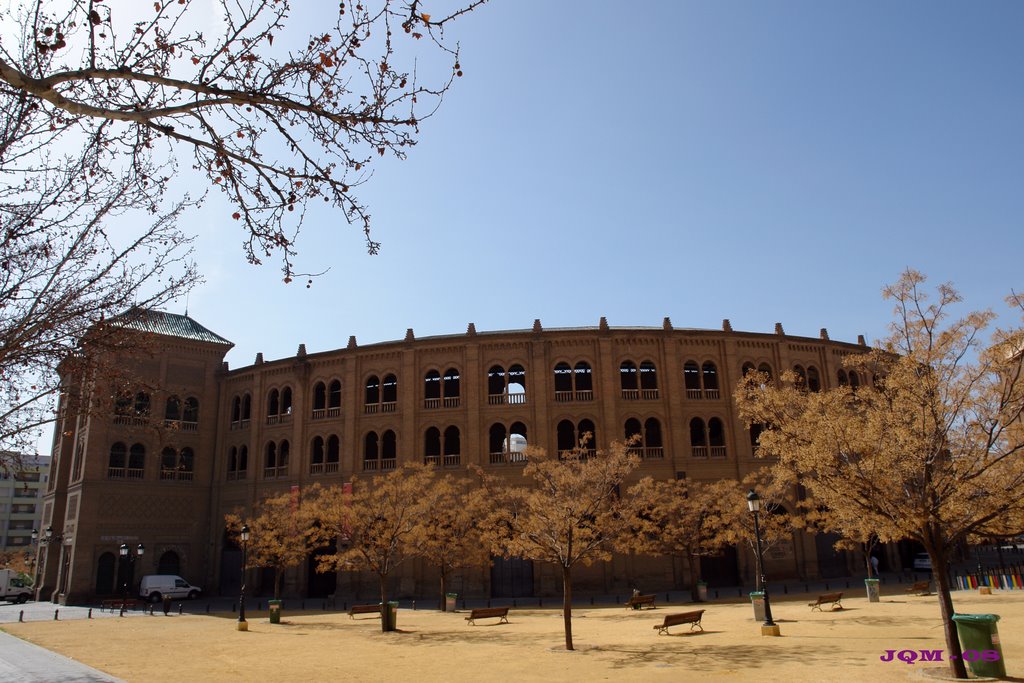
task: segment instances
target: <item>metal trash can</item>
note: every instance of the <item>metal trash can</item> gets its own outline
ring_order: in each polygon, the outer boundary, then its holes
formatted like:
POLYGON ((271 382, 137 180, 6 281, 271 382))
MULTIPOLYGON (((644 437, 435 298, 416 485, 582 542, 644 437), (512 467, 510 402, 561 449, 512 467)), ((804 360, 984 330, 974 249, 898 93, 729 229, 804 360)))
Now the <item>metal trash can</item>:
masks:
POLYGON ((750 597, 753 608, 755 621, 762 622, 766 620, 765 609, 764 593, 760 591, 754 591, 750 593, 750 597))
POLYGON ((968 662, 971 671, 978 677, 1006 677, 1006 671, 996 623, 1001 617, 993 614, 954 614, 952 618, 956 624, 964 661, 968 662))
POLYGON ((279 624, 280 622, 282 600, 268 600, 269 612, 269 622, 272 624, 279 624))
POLYGON ((880 602, 880 579, 867 578, 865 581, 866 594, 869 602, 880 602))
POLYGON ((445 612, 455 612, 456 610, 457 593, 445 593, 445 612))
POLYGON ((697 581, 697 589, 698 599, 701 601, 707 601, 708 597, 708 584, 703 581, 697 581))
POLYGON ((386 632, 397 630, 397 611, 399 603, 396 601, 389 601, 382 606, 382 631, 386 632))

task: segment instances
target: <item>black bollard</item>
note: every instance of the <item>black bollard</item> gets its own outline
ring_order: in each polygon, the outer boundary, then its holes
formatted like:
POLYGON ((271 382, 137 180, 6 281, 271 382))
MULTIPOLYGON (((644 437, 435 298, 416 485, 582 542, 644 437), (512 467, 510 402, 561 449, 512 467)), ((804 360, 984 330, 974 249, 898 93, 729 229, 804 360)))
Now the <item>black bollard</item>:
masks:
MULTIPOLYGON (((22 609, 19 613, 19 622, 23 622, 24 621, 23 616, 24 618, 24 612, 22 609)), ((91 614, 91 609, 90 611, 90 616, 91 614)))
POLYGON ((783 592, 784 594, 788 594, 788 585, 784 584, 783 587, 783 592))
POLYGON ((543 603, 542 598, 539 598, 538 601, 538 605, 539 607, 543 607, 543 603))
POLYGON ((715 598, 718 599, 719 597, 719 592, 716 588, 715 593, 715 598))
POLYGON ((845 586, 848 590, 850 587, 849 580, 846 580, 845 585, 845 586))
POLYGON ((54 616, 54 620, 59 620, 59 609, 55 609, 54 616))
MULTIPOLYGON (((182 610, 183 608, 182 603, 179 603, 178 610, 178 614, 180 615, 182 614, 182 610)), ((208 605, 207 607, 209 607, 208 605)))
POLYGON ((87 616, 88 620, 92 618, 92 608, 89 608, 87 616))

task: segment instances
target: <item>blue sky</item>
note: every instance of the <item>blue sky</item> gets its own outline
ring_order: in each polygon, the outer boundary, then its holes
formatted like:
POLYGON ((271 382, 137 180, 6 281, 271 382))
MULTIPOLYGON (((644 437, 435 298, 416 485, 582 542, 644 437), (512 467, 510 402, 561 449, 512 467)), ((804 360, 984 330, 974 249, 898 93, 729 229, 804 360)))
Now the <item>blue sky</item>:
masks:
MULTIPOLYGON (((303 280, 284 285, 275 263, 253 268, 244 262, 239 231, 215 196, 188 222, 200 231, 198 261, 208 281, 192 292, 187 306, 192 317, 237 344, 227 357, 233 368, 251 364, 258 350, 269 360, 294 354, 300 342, 311 352, 343 347, 351 334, 362 343, 401 339, 409 326, 419 335, 462 333, 470 320, 481 330, 525 328, 539 317, 545 327, 595 325, 605 315, 611 325, 659 325, 669 315, 676 327, 718 328, 726 317, 737 330, 770 332, 779 320, 790 334, 814 336, 825 326, 834 340, 883 337, 891 308, 879 291, 909 265, 960 288, 971 308, 997 308, 1011 288, 1020 288, 1024 204, 1024 2, 648 2, 495 0, 455 26, 465 72, 404 162, 383 160, 363 190, 383 252, 366 256, 358 229, 319 207, 311 213, 299 245, 299 269, 329 271, 306 289, 303 280)), ((314 3, 300 3, 297 18, 315 27, 314 3)))

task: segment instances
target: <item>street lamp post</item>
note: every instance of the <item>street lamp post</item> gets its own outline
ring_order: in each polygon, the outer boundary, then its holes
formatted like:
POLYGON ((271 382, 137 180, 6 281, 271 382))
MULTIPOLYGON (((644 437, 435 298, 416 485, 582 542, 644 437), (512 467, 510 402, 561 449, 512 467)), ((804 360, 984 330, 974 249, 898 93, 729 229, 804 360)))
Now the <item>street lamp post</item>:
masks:
MULTIPOLYGON (((127 543, 122 543, 119 549, 119 553, 122 561, 122 567, 132 568, 136 559, 143 556, 145 549, 143 544, 139 543, 133 555, 127 543)), ((120 616, 124 616, 127 601, 129 597, 129 581, 128 579, 129 573, 126 569, 124 572, 124 597, 120 612, 120 616)))
POLYGON ((247 544, 250 537, 250 531, 248 525, 243 525, 240 532, 240 538, 242 545, 242 556, 239 607, 239 614, 237 626, 237 630, 242 631, 247 631, 247 622, 245 616, 245 583, 247 556, 247 544))
POLYGON ((761 589, 763 593, 765 612, 765 619, 762 629, 762 635, 780 635, 780 628, 773 622, 768 588, 765 577, 762 544, 759 522, 759 515, 761 502, 759 495, 751 488, 747 495, 748 508, 753 515, 756 547, 757 570, 759 574, 761 589))

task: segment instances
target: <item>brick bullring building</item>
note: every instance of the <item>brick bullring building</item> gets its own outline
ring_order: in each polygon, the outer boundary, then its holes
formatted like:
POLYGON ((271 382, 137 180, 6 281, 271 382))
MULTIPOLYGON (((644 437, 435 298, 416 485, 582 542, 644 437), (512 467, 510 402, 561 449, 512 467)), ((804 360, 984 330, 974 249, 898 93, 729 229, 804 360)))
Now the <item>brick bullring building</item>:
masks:
MULTIPOLYGON (((230 371, 223 359, 232 344, 185 315, 139 310, 119 320, 127 332, 145 334, 150 351, 122 362, 135 385, 103 400, 97 382, 65 377, 54 440, 52 472, 44 501, 43 526, 53 531, 39 546, 40 599, 73 602, 118 592, 126 578, 137 586, 141 574, 176 573, 213 594, 236 594, 242 557, 224 534, 224 513, 251 506, 262 497, 314 484, 341 484, 356 475, 386 471, 421 460, 455 473, 472 464, 519 482, 526 444, 555 451, 572 448, 587 431, 601 444, 638 433, 643 462, 633 477, 712 479, 740 478, 764 463, 754 459, 753 435, 737 416, 731 392, 744 371, 754 368, 776 375, 789 368, 804 376, 810 390, 864 380, 842 369, 842 356, 867 350, 862 337, 858 344, 794 336, 734 331, 726 320, 722 330, 675 329, 666 317, 662 327, 608 327, 545 329, 536 320, 532 329, 477 333, 472 323, 464 334, 416 338, 410 329, 403 340, 359 346, 353 336, 345 348, 309 355, 301 344, 295 357, 266 362, 259 353, 253 365, 230 371), (145 554, 130 564, 117 558, 120 544, 145 544, 145 554)), ((579 572, 576 592, 615 593, 636 585, 659 591, 685 586, 685 563, 677 559, 619 556, 579 572)), ((560 593, 557 571, 539 563, 495 558, 493 565, 456 577, 455 589, 473 598, 560 593)), ((765 565, 771 579, 846 575, 850 559, 831 550, 834 538, 797 533, 770 549, 765 565)), ((312 560, 285 575, 285 593, 297 596, 374 594, 374 582, 353 572, 319 575, 312 560)), ((702 576, 713 584, 734 585, 751 575, 751 556, 744 549, 702 562, 702 576)), ((396 577, 394 589, 400 596, 433 595, 437 588, 432 568, 412 562, 396 577)), ((248 584, 267 587, 271 580, 256 570, 248 584)))

